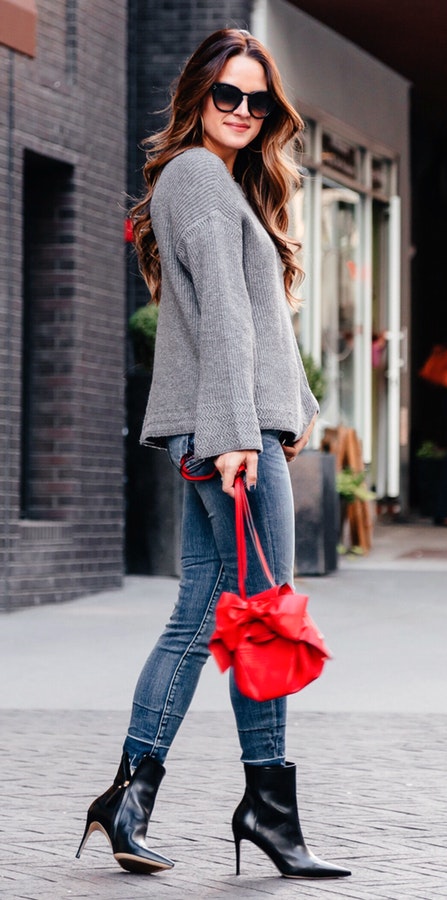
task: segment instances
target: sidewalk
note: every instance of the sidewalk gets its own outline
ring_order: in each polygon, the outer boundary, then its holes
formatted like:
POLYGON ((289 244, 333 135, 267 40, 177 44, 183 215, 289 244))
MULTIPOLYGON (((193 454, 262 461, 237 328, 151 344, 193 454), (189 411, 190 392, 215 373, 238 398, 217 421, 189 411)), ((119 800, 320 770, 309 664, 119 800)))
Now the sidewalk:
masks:
POLYGON ((318 854, 352 867, 353 878, 318 883, 281 879, 271 862, 250 844, 242 843, 242 875, 236 879, 230 821, 243 787, 238 747, 226 690, 226 677, 219 674, 212 660, 207 665, 191 710, 172 749, 150 829, 150 845, 177 861, 173 871, 147 878, 125 874, 114 861, 104 837, 94 834, 79 861, 73 858, 82 833, 88 802, 111 783, 117 765, 135 678, 174 601, 177 585, 174 579, 128 578, 123 589, 85 598, 61 606, 27 610, 0 618, 0 718, 2 730, 2 816, 0 828, 0 896, 10 900, 57 900, 67 897, 112 900, 207 898, 352 898, 356 900, 428 900, 447 897, 446 785, 447 697, 445 675, 447 631, 447 530, 422 526, 377 526, 373 551, 367 559, 344 558, 333 577, 300 579, 296 587, 311 596, 310 607, 335 655, 320 680, 290 700, 288 756, 298 762, 301 821, 309 844, 318 854))

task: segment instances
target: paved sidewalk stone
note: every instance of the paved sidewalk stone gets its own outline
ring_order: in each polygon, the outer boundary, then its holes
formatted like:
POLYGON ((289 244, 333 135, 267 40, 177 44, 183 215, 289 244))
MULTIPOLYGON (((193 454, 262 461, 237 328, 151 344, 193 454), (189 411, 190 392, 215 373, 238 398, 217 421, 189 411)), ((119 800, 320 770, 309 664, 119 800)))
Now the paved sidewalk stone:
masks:
POLYGON ((117 711, 0 711, 2 741, 2 815, 0 827, 0 896, 8 900, 61 900, 65 898, 100 898, 106 900, 136 900, 140 897, 174 900, 224 898, 335 898, 354 900, 428 900, 447 897, 447 847, 445 752, 447 737, 447 715, 429 715, 294 713, 290 720, 288 755, 299 764, 298 793, 303 828, 310 847, 328 859, 353 867, 351 879, 320 881, 282 879, 269 859, 247 841, 241 844, 241 877, 234 876, 235 857, 230 822, 244 785, 231 713, 191 712, 183 724, 170 755, 149 831, 149 845, 177 861, 173 871, 147 877, 127 874, 118 867, 102 834, 93 834, 79 861, 74 856, 83 831, 88 803, 111 783, 117 766, 127 715, 117 711))

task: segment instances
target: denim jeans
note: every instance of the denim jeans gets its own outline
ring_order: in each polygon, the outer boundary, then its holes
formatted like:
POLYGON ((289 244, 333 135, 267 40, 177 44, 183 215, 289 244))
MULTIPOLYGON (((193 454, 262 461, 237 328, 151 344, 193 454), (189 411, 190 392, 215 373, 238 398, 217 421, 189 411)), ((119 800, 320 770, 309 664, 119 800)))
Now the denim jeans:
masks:
MULTIPOLYGON (((137 682, 128 734, 124 746, 134 766, 145 752, 163 762, 193 697, 202 668, 209 655, 208 644, 215 627, 215 607, 222 590, 238 591, 233 499, 222 491, 220 476, 217 472, 210 480, 186 482, 182 526, 182 564, 178 599, 169 622, 150 655, 137 682)), ((268 563, 277 583, 293 582, 294 538, 294 509, 288 466, 276 431, 264 431, 262 435, 263 449, 259 455, 257 488, 248 496, 255 522, 268 563)), ((230 671, 230 692, 244 763, 262 765, 285 764, 286 698, 258 702, 241 695, 230 671)), ((251 544, 248 539, 248 574, 246 583, 248 595, 257 593, 269 586, 251 544)), ((179 469, 181 458, 195 447, 192 434, 168 438, 168 453, 173 464, 179 469)), ((204 472, 210 468, 210 460, 202 461, 204 472)), ((201 474, 201 461, 196 461, 196 474, 201 474)))

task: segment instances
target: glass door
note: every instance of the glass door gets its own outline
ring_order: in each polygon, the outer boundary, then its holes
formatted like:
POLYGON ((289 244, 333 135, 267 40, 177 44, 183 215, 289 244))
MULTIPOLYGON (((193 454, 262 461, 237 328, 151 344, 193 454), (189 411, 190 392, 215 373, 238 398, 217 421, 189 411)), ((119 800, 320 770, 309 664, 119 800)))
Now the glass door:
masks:
POLYGON ((327 392, 322 412, 327 425, 336 426, 341 424, 358 429, 360 424, 356 420, 356 392, 360 383, 359 374, 362 367, 360 340, 362 319, 360 283, 361 275, 360 217, 361 213, 361 197, 357 192, 324 179, 322 187, 321 227, 321 358, 327 381, 327 392))
POLYGON ((398 498, 400 490, 400 392, 402 337, 400 318, 400 295, 401 291, 400 276, 400 202, 398 197, 391 197, 389 203, 375 201, 373 205, 373 319, 372 348, 373 390, 373 482, 378 497, 398 498))
POLYGON ((388 203, 373 201, 373 225, 372 234, 373 238, 372 293, 372 458, 371 481, 378 498, 383 498, 387 492, 387 365, 387 317, 389 229, 388 203))
POLYGON ((307 276, 302 289, 303 306, 296 327, 302 346, 324 370, 327 386, 312 444, 317 447, 325 427, 336 428, 341 425, 355 429, 362 443, 364 463, 370 468, 371 480, 379 497, 397 497, 399 493, 400 445, 404 433, 405 419, 400 417, 400 382, 402 362, 402 333, 400 323, 400 204, 396 193, 397 162, 325 129, 321 123, 312 120, 309 124, 305 153, 304 187, 291 219, 294 232, 302 238, 296 223, 304 220, 304 268, 307 276))

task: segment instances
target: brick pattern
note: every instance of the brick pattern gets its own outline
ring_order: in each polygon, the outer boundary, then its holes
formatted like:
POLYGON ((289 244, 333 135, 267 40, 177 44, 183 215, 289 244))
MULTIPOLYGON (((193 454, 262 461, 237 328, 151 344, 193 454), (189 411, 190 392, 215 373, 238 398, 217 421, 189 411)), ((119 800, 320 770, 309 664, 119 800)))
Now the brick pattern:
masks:
POLYGON ((447 717, 440 715, 303 714, 289 725, 289 755, 297 764, 300 819, 308 846, 322 857, 353 869, 351 878, 312 881, 281 878, 273 863, 252 844, 241 842, 241 875, 237 878, 230 819, 243 791, 243 776, 231 713, 190 713, 170 754, 149 827, 149 846, 175 861, 174 869, 154 876, 139 877, 119 870, 104 835, 92 835, 79 861, 74 858, 83 831, 88 803, 111 784, 119 761, 121 736, 127 724, 127 714, 114 712, 28 711, 1 711, 2 733, 7 735, 3 759, 3 786, 4 806, 0 828, 0 891, 9 900, 58 900, 62 897, 128 900, 165 897, 206 900, 241 897, 245 900, 306 898, 318 900, 440 900, 445 897, 445 804, 440 791, 444 764, 447 717))
POLYGON ((12 609, 23 605, 62 600, 121 583, 123 568, 123 476, 125 269, 122 225, 126 180, 126 91, 127 5, 125 0, 66 0, 41 0, 38 5, 37 54, 32 60, 0 46, 0 336, 0 609, 12 609), (31 153, 45 161, 41 183, 42 205, 34 215, 35 234, 30 242, 30 262, 35 275, 32 300, 40 309, 31 407, 38 419, 28 424, 32 446, 30 458, 31 497, 24 520, 20 518, 23 294, 29 271, 24 274, 23 202, 25 158, 31 153), (59 222, 45 220, 50 160, 71 168, 65 191, 50 207, 59 222), (52 228, 59 238, 52 242, 52 228))
POLYGON ((51 164, 43 165, 39 156, 25 154, 24 215, 25 219, 23 328, 24 334, 22 369, 22 516, 34 519, 68 519, 71 507, 77 503, 79 483, 74 477, 73 440, 74 436, 72 390, 74 351, 75 342, 73 333, 75 281, 73 247, 72 167, 51 164))

